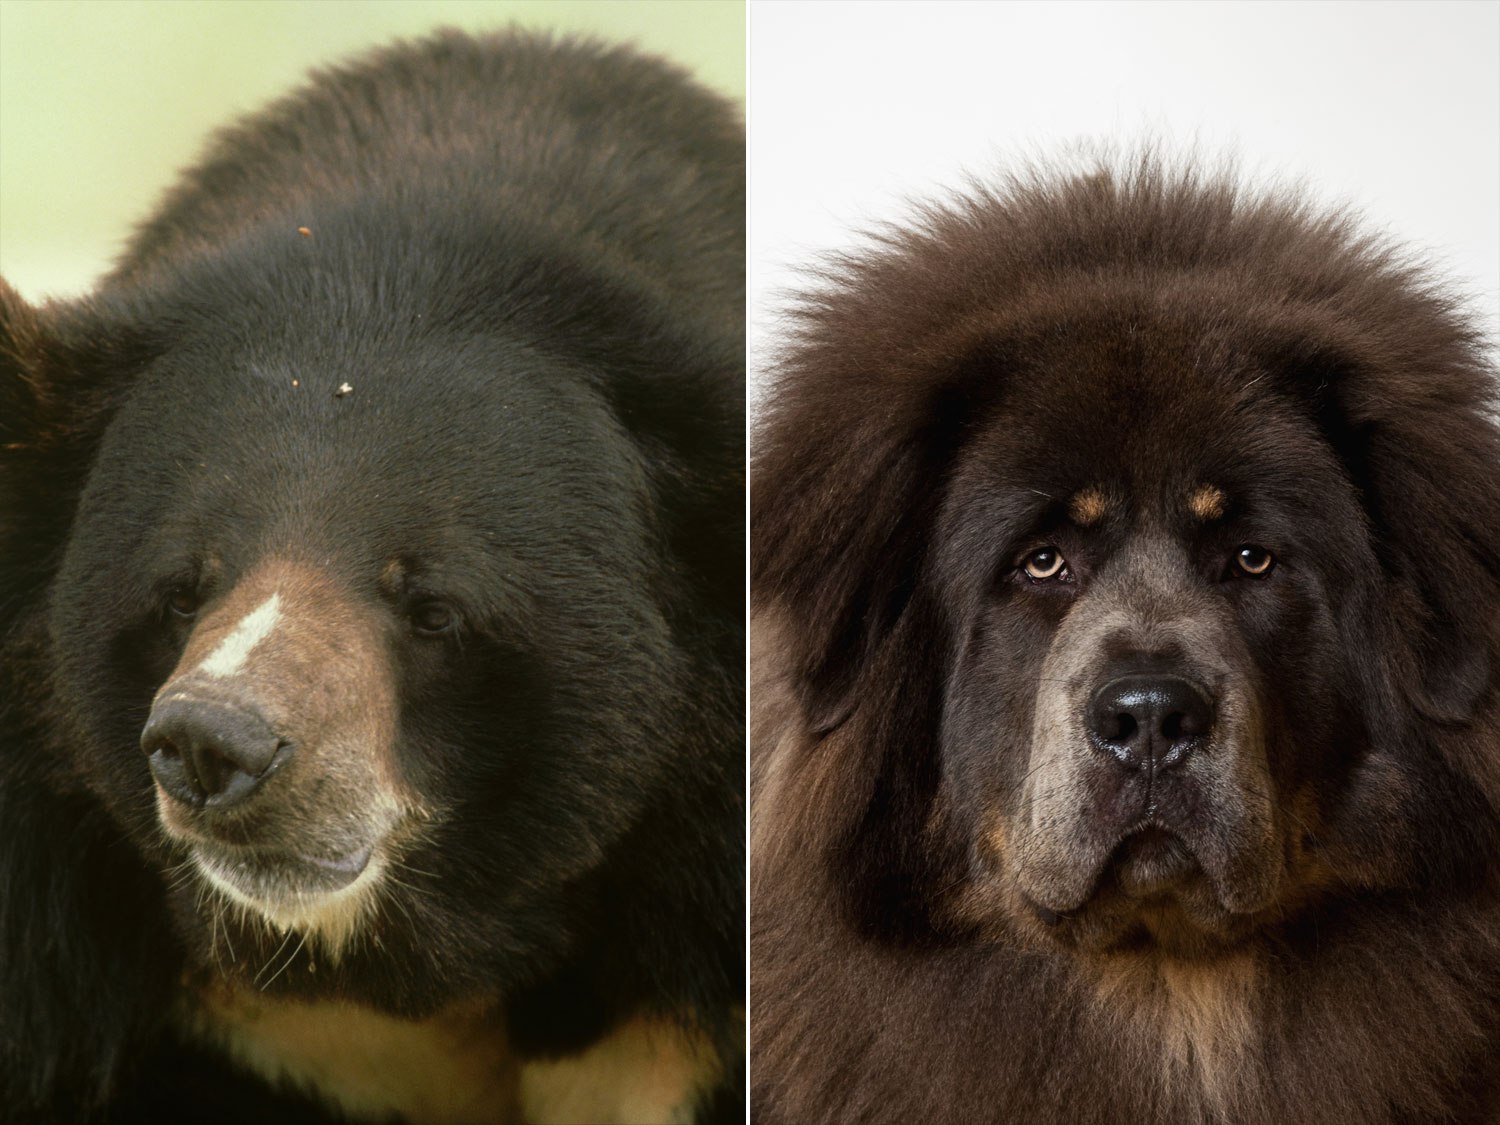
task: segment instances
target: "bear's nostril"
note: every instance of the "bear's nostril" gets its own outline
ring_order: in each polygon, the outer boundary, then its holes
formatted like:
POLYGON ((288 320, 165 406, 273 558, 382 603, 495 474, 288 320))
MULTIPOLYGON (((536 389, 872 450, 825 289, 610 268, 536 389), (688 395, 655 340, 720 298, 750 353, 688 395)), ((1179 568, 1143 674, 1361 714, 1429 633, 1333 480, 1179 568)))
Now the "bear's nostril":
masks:
POLYGON ((149 758, 159 755, 166 759, 178 759, 181 755, 175 744, 168 740, 161 739, 153 746, 145 747, 149 758))
POLYGON ((159 739, 153 747, 148 747, 148 762, 154 778, 167 794, 187 804, 201 805, 206 796, 198 785, 195 775, 174 743, 159 739))
POLYGON ((190 756, 191 766, 198 787, 206 796, 225 792, 233 780, 235 774, 244 772, 233 762, 211 745, 199 745, 190 756))
POLYGON ((258 712, 225 703, 175 695, 156 704, 142 734, 142 749, 147 755, 153 775, 168 796, 194 807, 222 808, 249 798, 277 763, 289 754, 292 746, 278 736, 258 712))

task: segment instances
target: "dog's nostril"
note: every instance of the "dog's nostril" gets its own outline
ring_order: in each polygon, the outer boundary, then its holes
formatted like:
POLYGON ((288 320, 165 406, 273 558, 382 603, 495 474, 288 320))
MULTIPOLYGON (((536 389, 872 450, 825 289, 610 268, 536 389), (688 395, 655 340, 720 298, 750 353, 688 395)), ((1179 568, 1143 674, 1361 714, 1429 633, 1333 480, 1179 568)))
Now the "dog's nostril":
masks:
POLYGON ((1124 769, 1171 768, 1189 756, 1200 737, 1210 733, 1215 719, 1215 706, 1205 690, 1183 677, 1156 673, 1121 676, 1103 685, 1091 700, 1087 718, 1090 733, 1097 745, 1124 769))
POLYGON ((1163 718, 1161 724, 1161 731, 1164 737, 1170 741, 1176 741, 1182 734, 1184 715, 1180 712, 1172 712, 1163 718))

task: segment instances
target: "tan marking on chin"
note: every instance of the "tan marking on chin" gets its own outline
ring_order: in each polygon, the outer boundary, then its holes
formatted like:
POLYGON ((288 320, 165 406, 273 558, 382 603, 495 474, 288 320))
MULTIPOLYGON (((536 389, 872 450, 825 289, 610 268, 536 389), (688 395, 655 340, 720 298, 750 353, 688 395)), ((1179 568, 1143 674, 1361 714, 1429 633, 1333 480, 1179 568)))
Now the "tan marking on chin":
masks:
POLYGON ((1100 490, 1093 488, 1086 488, 1073 495, 1069 503, 1069 514, 1074 523, 1082 527, 1089 527, 1103 519, 1109 508, 1107 498, 1100 490))
POLYGON ((530 1063, 521 1068, 520 1099, 524 1120, 530 1125, 561 1125, 588 1121, 597 1125, 689 1125, 700 1097, 722 1079, 722 1063, 707 1037, 668 1020, 635 1017, 579 1055, 555 1061, 530 1063))
POLYGON ((502 1019, 494 1003, 475 1002, 450 1008, 425 1020, 404 1020, 365 1007, 337 1002, 303 1002, 269 997, 245 989, 216 986, 203 992, 187 1019, 190 1032, 218 1044, 249 1069, 273 1081, 291 1082, 358 1120, 399 1118, 429 1125, 516 1125, 524 1119, 519 1114, 516 1062, 509 1050, 502 1019))
POLYGON ((1202 485, 1189 496, 1188 505, 1192 514, 1200 520, 1206 522, 1222 518, 1226 509, 1227 498, 1224 492, 1215 485, 1202 485))

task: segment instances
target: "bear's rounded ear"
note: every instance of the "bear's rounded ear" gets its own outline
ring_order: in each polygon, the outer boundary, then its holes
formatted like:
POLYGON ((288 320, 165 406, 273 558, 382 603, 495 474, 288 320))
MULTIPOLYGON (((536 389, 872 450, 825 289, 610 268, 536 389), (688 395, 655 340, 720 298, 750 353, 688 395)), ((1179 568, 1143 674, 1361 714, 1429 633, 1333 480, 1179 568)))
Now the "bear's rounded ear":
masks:
POLYGON ((96 437, 120 396, 120 389, 168 345, 169 319, 161 315, 154 295, 140 292, 124 299, 87 297, 74 300, 52 300, 40 306, 29 303, 10 285, 0 278, 0 447, 29 455, 71 446, 80 433, 96 437))
POLYGON ((864 388, 842 384, 843 393, 808 393, 789 386, 757 431, 752 473, 751 506, 752 547, 751 578, 757 611, 768 610, 785 622, 787 667, 813 730, 827 733, 853 712, 863 674, 911 599, 928 549, 948 464, 954 454, 967 408, 959 391, 925 386, 919 376, 897 390, 890 381, 872 377, 864 388))
POLYGON ((48 338, 41 313, 23 299, 14 288, 0 277, 0 458, 40 438, 47 414, 48 392, 45 372, 48 364, 48 338))
MULTIPOLYGON (((8 284, 0 278, 0 590, 32 589, 44 575, 37 560, 50 554, 63 530, 55 520, 58 458, 52 450, 60 438, 56 394, 50 372, 56 364, 55 345, 42 311, 30 305, 8 284)), ((0 629, 9 618, 0 605, 0 629)))
POLYGON ((57 557, 56 547, 66 535, 76 500, 91 465, 94 447, 130 379, 162 348, 160 343, 146 327, 152 320, 132 304, 106 310, 92 299, 32 306, 9 285, 0 280, 0 590, 33 589, 46 578, 57 557))

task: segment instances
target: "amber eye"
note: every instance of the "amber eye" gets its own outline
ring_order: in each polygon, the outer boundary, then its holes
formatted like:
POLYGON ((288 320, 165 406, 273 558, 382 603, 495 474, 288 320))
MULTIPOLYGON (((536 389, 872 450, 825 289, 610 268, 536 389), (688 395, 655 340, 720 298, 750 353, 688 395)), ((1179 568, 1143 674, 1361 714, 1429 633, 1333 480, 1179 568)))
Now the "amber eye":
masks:
POLYGON ((433 635, 448 632, 455 626, 457 619, 453 609, 441 601, 431 600, 419 604, 411 611, 410 618, 414 629, 419 633, 433 635))
POLYGON ((170 593, 167 599, 167 608, 173 616, 186 619, 194 617, 200 603, 195 592, 186 588, 177 588, 170 593))
POLYGON ((1037 581, 1041 581, 1058 578, 1066 572, 1066 560, 1055 547, 1049 546, 1033 552, 1026 558, 1023 568, 1028 577, 1037 581))
POLYGON ((1275 559, 1272 553, 1261 547, 1253 545, 1244 545, 1238 549, 1235 555, 1236 565, 1244 574, 1254 577, 1261 577, 1270 572, 1275 564, 1275 559))

